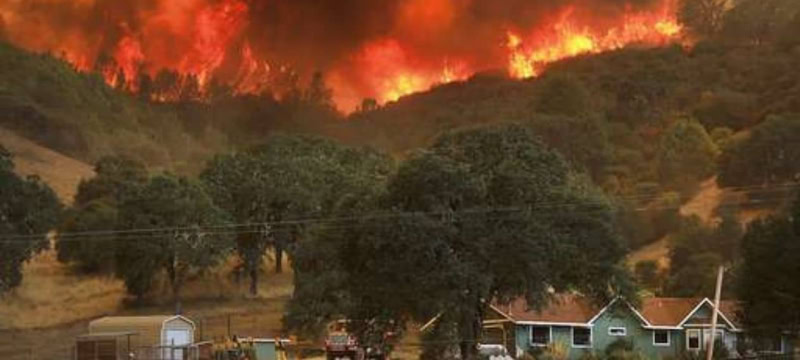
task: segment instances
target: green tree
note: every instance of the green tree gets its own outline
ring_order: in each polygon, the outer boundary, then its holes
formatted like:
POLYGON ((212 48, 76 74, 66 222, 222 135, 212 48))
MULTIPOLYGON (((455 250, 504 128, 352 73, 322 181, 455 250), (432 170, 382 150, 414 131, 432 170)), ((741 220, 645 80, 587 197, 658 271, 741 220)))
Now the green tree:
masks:
POLYGON ((753 128, 748 136, 742 139, 732 140, 720 157, 719 174, 718 182, 722 186, 747 186, 762 185, 766 186, 796 181, 800 168, 800 116, 796 115, 770 116, 765 122, 753 128))
POLYGON ((789 216, 777 216, 754 222, 749 226, 742 242, 742 262, 738 274, 737 295, 742 304, 742 316, 747 327, 763 335, 777 335, 787 331, 796 336, 800 331, 800 284, 797 280, 800 275, 800 222, 800 201, 796 200, 789 216))
POLYGON ((738 253, 740 241, 743 234, 742 226, 734 214, 725 213, 718 224, 714 227, 705 225, 698 217, 685 218, 677 233, 672 236, 669 253, 670 263, 669 279, 665 285, 665 291, 668 295, 685 297, 698 296, 712 296, 714 291, 716 268, 721 265, 730 265, 735 263, 738 258, 738 253))
POLYGON ((734 41, 738 44, 761 45, 780 42, 782 34, 790 25, 800 11, 800 7, 795 0, 739 0, 733 8, 725 13, 722 31, 727 40, 734 41))
POLYGON ((657 261, 651 260, 637 262, 635 265, 634 273, 639 284, 643 287, 648 289, 655 290, 660 288, 660 269, 657 261))
POLYGON ((0 144, 0 295, 18 286, 22 280, 22 265, 36 254, 49 247, 47 237, 43 234, 53 229, 58 222, 62 211, 62 206, 52 189, 36 177, 22 178, 13 172, 14 166, 11 154, 0 144))
POLYGON ((139 162, 123 156, 106 156, 97 161, 94 168, 95 174, 94 178, 81 180, 72 207, 67 211, 63 223, 59 225, 59 233, 66 233, 66 236, 58 235, 56 245, 58 260, 64 263, 73 263, 82 271, 89 273, 100 273, 113 271, 115 248, 112 236, 69 236, 70 233, 105 231, 112 231, 117 227, 118 207, 125 194, 131 193, 138 187, 144 186, 148 180, 147 168, 139 162))
POLYGON ((72 233, 98 232, 107 231, 112 232, 116 226, 118 216, 117 205, 103 199, 98 199, 89 202, 77 209, 69 209, 66 213, 64 222, 59 225, 59 233, 57 237, 56 247, 58 260, 63 263, 70 263, 76 265, 79 270, 85 273, 109 273, 113 271, 114 266, 115 248, 111 234, 101 235, 72 236, 72 233))
POLYGON ((129 292, 141 299, 151 287, 152 281, 161 270, 165 271, 170 282, 175 303, 179 305, 181 287, 189 274, 214 266, 227 255, 231 247, 230 228, 224 226, 230 222, 227 213, 215 206, 200 182, 187 178, 165 174, 152 177, 145 186, 133 189, 120 204, 117 228, 120 232, 116 239, 116 273, 124 281, 129 292))
POLYGON ((611 158, 611 150, 604 122, 589 115, 564 116, 560 115, 551 116, 545 115, 538 115, 529 123, 534 133, 542 139, 546 144, 559 152, 576 168, 585 169, 595 178, 599 178, 611 158))
POLYGON ((341 209, 355 210, 362 206, 359 202, 384 189, 382 185, 392 169, 391 159, 369 149, 351 148, 322 138, 299 136, 276 135, 269 138, 264 144, 239 153, 220 155, 209 162, 201 177, 207 184, 216 203, 232 214, 239 223, 261 224, 279 223, 263 232, 237 235, 237 252, 251 280, 250 290, 253 295, 257 292, 257 282, 263 255, 269 246, 274 247, 276 259, 276 272, 282 272, 284 248, 298 240, 306 226, 296 220, 325 217, 341 209))
POLYGON ((552 115, 579 116, 584 116, 590 114, 592 107, 592 100, 591 95, 584 84, 576 77, 561 73, 555 73, 544 77, 541 81, 540 88, 534 102, 534 109, 539 112, 552 115))
POLYGON ((475 358, 474 342, 480 335, 482 316, 490 301, 505 302, 522 295, 535 307, 548 302, 551 287, 556 291, 577 290, 599 299, 607 299, 617 291, 629 293, 627 273, 618 265, 625 252, 614 226, 614 215, 609 201, 582 177, 570 175, 568 165, 560 155, 542 145, 525 126, 510 125, 459 131, 441 136, 430 149, 418 152, 405 161, 389 183, 387 196, 380 203, 384 213, 358 217, 348 223, 346 229, 320 230, 322 235, 302 245, 295 260, 295 272, 298 277, 326 276, 328 283, 298 284, 286 318, 289 328, 312 327, 332 315, 343 314, 352 319, 369 319, 370 323, 392 324, 401 327, 410 319, 426 321, 440 313, 439 327, 451 329, 464 358, 475 358), (316 285, 322 288, 308 289, 307 285, 316 285))
POLYGON ((659 175, 663 183, 669 184, 678 190, 685 191, 700 181, 709 177, 715 172, 715 163, 718 150, 702 125, 693 120, 683 120, 678 121, 669 127, 661 137, 656 160, 659 175))

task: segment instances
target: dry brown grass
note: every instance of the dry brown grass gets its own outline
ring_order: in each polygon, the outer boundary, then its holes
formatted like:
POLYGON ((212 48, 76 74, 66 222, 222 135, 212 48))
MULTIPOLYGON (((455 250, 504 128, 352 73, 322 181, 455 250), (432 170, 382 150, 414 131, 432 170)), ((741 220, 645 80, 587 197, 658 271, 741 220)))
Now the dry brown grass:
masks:
MULTIPOLYGON (((76 335, 86 332, 89 320, 106 315, 129 314, 168 314, 174 311, 168 287, 164 280, 157 282, 150 306, 126 308, 124 285, 118 280, 103 276, 85 276, 74 273, 69 267, 58 262, 54 250, 48 250, 34 257, 23 269, 24 278, 20 287, 0 299, 0 359, 69 359, 76 335)), ((264 274, 261 279, 259 293, 254 297, 248 294, 246 276, 238 284, 231 275, 236 260, 231 259, 216 268, 195 276, 187 282, 182 293, 184 313, 197 321, 204 338, 227 336, 229 319, 231 332, 241 335, 265 337, 279 335, 284 307, 293 292, 293 276, 289 265, 285 266, 287 272, 280 274, 264 274)), ((94 175, 91 166, 40 146, 0 127, 0 143, 13 153, 17 172, 22 175, 37 175, 53 187, 64 203, 71 203, 80 180, 94 175)), ((273 264, 266 264, 270 270, 273 264)))
MULTIPOLYGON (((697 194, 679 209, 679 213, 683 216, 697 216, 705 223, 710 224, 717 220, 715 213, 721 202, 725 193, 724 190, 719 188, 716 181, 716 176, 703 182, 697 194)), ((669 250, 670 236, 668 235, 629 254, 627 261, 628 265, 632 267, 637 263, 643 261, 655 261, 661 269, 665 269, 669 267, 669 250)))
POLYGON ((66 203, 70 203, 74 197, 78 184, 81 179, 93 177, 93 167, 87 164, 46 148, 17 135, 11 131, 0 127, 0 143, 13 154, 16 170, 21 175, 37 175, 50 185, 62 200, 66 203))
MULTIPOLYGON (((138 315, 169 314, 175 312, 166 284, 157 284, 154 292, 164 294, 151 300, 151 305, 135 307, 124 307, 125 294, 123 285, 117 280, 101 277, 79 276, 72 274, 69 268, 57 262, 51 250, 39 255, 25 267, 25 276, 22 286, 12 294, 0 300, 0 321, 4 322, 0 330, 0 359, 13 359, 28 360, 31 353, 34 359, 69 359, 76 336, 87 332, 89 320, 106 315, 138 315)), ((238 285, 227 275, 236 261, 232 259, 207 273, 190 280, 186 285, 182 303, 183 313, 197 323, 199 337, 206 339, 220 338, 228 335, 230 318, 230 333, 242 336, 265 337, 280 336, 285 305, 293 292, 293 275, 289 266, 284 274, 265 273, 259 284, 260 290, 256 297, 248 295, 246 278, 238 285)))
POLYGON ((55 251, 50 250, 38 255, 30 262, 26 264, 23 271, 24 277, 21 286, 0 300, 0 329, 23 329, 47 327, 73 322, 77 320, 94 317, 106 313, 112 313, 119 309, 121 302, 125 295, 124 289, 120 281, 105 277, 79 276, 72 274, 69 268, 56 260, 55 251))

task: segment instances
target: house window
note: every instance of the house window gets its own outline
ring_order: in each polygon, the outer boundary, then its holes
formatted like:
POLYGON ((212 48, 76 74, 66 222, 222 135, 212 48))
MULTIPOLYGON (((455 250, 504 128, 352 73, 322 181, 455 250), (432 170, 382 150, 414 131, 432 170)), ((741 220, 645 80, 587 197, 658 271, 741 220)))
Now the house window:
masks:
POLYGON ((750 340, 755 346, 750 346, 759 353, 768 354, 783 353, 783 342, 781 336, 773 336, 759 339, 754 341, 750 340))
POLYGON ((699 350, 701 347, 701 334, 700 330, 696 329, 691 329, 686 331, 687 341, 687 349, 692 350, 699 350))
POLYGON ((669 346, 670 344, 670 334, 669 330, 654 330, 653 333, 653 345, 656 346, 669 346))
POLYGON ((592 329, 587 327, 588 328, 578 327, 572 327, 572 346, 578 348, 582 348, 591 347, 592 343, 592 329))
POLYGON ((531 345, 536 346, 546 346, 550 343, 551 331, 551 327, 547 326, 532 326, 530 336, 531 334, 531 345))
POLYGON ((613 336, 625 336, 627 335, 627 331, 625 327, 609 327, 608 330, 608 335, 613 336))
POLYGON ((784 352, 783 345, 783 341, 782 337, 778 336, 778 337, 771 338, 768 344, 769 346, 768 348, 770 352, 775 353, 782 353, 784 352))

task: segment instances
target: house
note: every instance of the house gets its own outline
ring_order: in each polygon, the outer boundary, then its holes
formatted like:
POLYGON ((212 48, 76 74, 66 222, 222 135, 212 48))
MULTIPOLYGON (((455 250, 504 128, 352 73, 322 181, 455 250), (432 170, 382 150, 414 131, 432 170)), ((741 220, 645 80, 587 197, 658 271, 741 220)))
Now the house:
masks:
POLYGON ((139 316, 105 317, 89 322, 89 333, 77 338, 76 357, 80 359, 94 360, 95 358, 112 359, 127 359, 130 353, 147 353, 149 357, 166 360, 183 359, 194 341, 195 324, 187 318, 179 315, 167 316, 139 316), (103 357, 103 354, 115 354, 117 357, 103 357), (124 352, 124 356, 119 355, 124 352))
MULTIPOLYGON (((711 316, 713 312, 713 304, 708 298, 647 298, 642 300, 641 306, 635 308, 623 300, 618 299, 601 308, 585 297, 574 295, 560 295, 551 304, 538 311, 530 308, 524 299, 518 299, 507 305, 491 305, 489 314, 485 320, 485 332, 488 338, 502 341, 510 351, 518 357, 527 352, 535 353, 557 344, 569 359, 577 359, 589 353, 603 354, 608 346, 620 340, 624 340, 633 345, 634 349, 650 358, 675 357, 683 353, 704 351, 710 338, 711 316)), ((790 344, 785 338, 759 342, 758 347, 745 338, 745 332, 736 318, 737 303, 732 301, 722 301, 720 307, 716 339, 720 339, 731 353, 740 353, 758 348, 763 352, 780 353, 791 353, 790 344)))

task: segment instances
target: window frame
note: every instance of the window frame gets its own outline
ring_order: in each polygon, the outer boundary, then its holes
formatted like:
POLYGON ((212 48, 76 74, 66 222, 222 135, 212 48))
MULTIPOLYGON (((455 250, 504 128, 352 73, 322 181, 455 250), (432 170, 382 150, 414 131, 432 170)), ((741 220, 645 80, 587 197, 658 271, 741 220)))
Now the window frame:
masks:
MULTIPOLYGON (((763 340, 754 340, 754 343, 761 342, 761 345, 750 346, 755 348, 757 353, 760 354, 772 355, 779 354, 785 354, 785 346, 783 334, 777 337, 777 338, 772 340, 777 340, 780 350, 776 351, 773 349, 759 349, 758 347, 763 344, 763 340)), ((777 342, 769 341, 769 342, 772 346, 777 342)), ((765 339, 769 340, 769 338, 765 339)))
POLYGON ((701 330, 702 329, 687 329, 686 332, 686 349, 690 351, 698 351, 702 350, 703 346, 703 334, 701 330), (698 340, 698 347, 695 348, 691 347, 690 338, 693 336, 690 334, 696 334, 696 336, 698 340))
POLYGON ((589 326, 583 327, 578 327, 575 326, 571 327, 571 344, 573 348, 592 348, 593 344, 593 328, 589 326), (575 341, 575 328, 580 329, 589 330, 589 343, 585 345, 581 344, 576 344, 575 341))
POLYGON ((549 346, 552 342, 552 326, 546 325, 529 325, 529 342, 532 347, 545 347, 549 346), (548 336, 547 343, 535 343, 533 333, 535 328, 548 328, 548 336))
POLYGON ((609 327, 608 330, 608 335, 614 337, 626 337, 627 335, 627 328, 625 327, 620 326, 617 326, 613 327, 609 327), (618 334, 616 333, 612 333, 613 330, 621 330, 622 332, 618 334))
POLYGON ((657 329, 656 329, 652 331, 652 342, 653 346, 660 347, 667 347, 671 346, 671 331, 669 330, 661 329, 663 330, 657 329), (667 336, 667 340, 666 343, 662 343, 656 342, 656 333, 658 333, 659 332, 665 332, 667 336))

